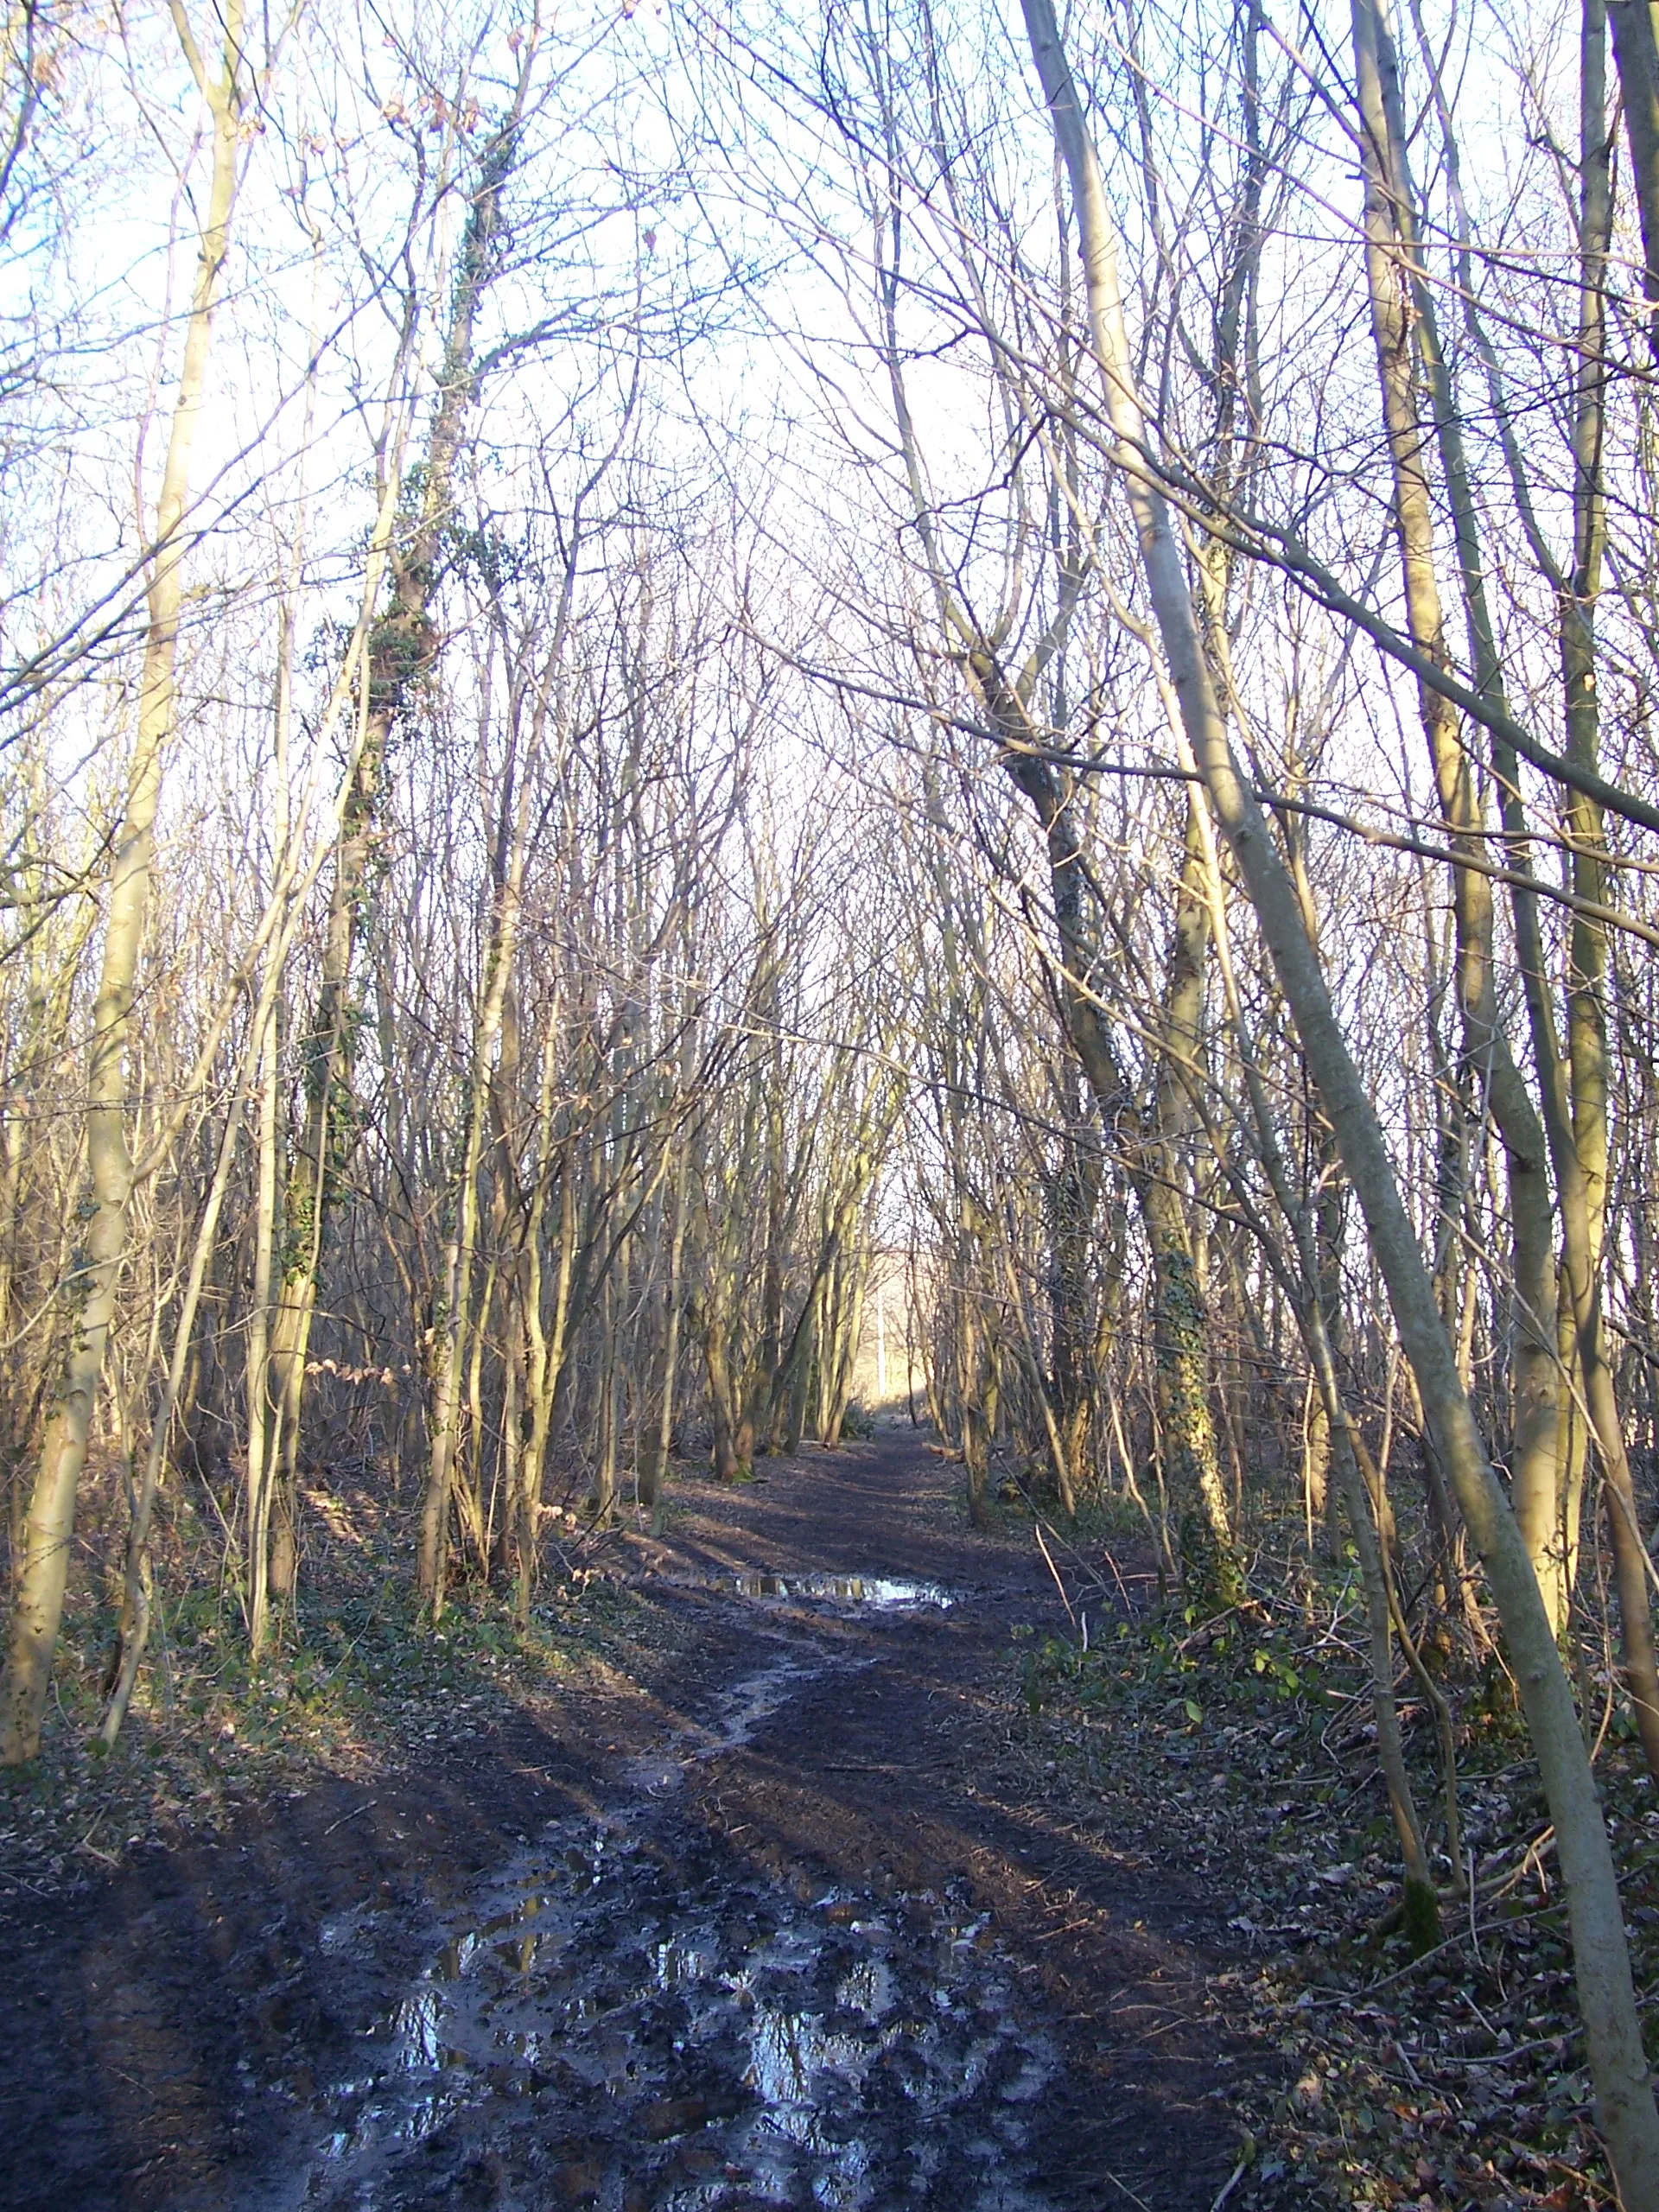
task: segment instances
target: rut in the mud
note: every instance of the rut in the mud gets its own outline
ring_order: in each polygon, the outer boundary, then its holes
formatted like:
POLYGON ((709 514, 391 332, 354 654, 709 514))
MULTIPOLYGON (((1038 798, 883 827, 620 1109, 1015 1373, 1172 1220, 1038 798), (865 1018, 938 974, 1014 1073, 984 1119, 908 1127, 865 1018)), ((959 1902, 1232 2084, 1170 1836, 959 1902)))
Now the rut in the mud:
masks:
POLYGON ((482 2183, 501 2202, 593 2201, 601 2207, 814 2203, 848 2209, 893 2200, 1012 2205, 1040 2201, 1040 2098, 1058 2064, 1051 2036, 1015 2011, 1013 1967, 963 1897, 871 1901, 765 1880, 679 1818, 556 1825, 482 1891, 407 1996, 365 2041, 362 2070, 321 2101, 327 2133, 296 2162, 282 2200, 334 2208, 443 2202, 482 2183))
POLYGON ((266 1808, 241 1847, 204 1855, 160 1906, 118 1884, 59 1918, 35 1960, 54 1992, 54 2033, 22 2055, 2 2095, 37 2129, 65 2082, 80 2143, 0 2176, 0 2202, 62 2212, 221 2205, 395 2212, 476 2206, 636 2212, 904 2206, 1095 2212, 1112 2203, 1176 2212, 1211 2206, 1235 2158, 1192 1939, 1217 1924, 1198 1902, 1052 1814, 1040 1782, 1014 1789, 998 1764, 1010 1629, 1058 1617, 1048 1573, 1014 1541, 975 1538, 956 1527, 948 1474, 905 1439, 784 1464, 751 1491, 687 1486, 671 1544, 632 1540, 622 1571, 681 1630, 674 1664, 641 1654, 639 1694, 589 1719, 575 1711, 514 1724, 484 1749, 321 1807, 266 1808), (88 1999, 93 1960, 125 1983, 119 2007, 88 1999))

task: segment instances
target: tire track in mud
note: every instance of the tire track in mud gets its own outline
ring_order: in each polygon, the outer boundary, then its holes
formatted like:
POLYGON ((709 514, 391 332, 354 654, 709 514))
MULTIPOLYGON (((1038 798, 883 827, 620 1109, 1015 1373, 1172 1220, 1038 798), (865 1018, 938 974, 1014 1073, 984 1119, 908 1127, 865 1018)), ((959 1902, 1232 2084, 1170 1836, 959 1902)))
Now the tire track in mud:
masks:
POLYGON ((836 1881, 880 1899, 966 1896, 1010 1963, 1025 2018, 1063 2054, 1041 2097, 1037 2187, 1045 2202, 1068 2208, 1139 2204, 1153 2212, 1207 2212, 1236 2165, 1240 2128, 1228 2116, 1225 2092, 1237 2064, 1260 2065, 1260 2050, 1229 2030, 1211 1985, 1229 1908, 1111 1842, 1109 1806, 1096 1806, 1082 1821, 1069 1789, 1033 1766, 1010 1737, 1009 1629, 1058 1624, 1059 1605, 1046 1566, 1011 1544, 951 1529, 953 1476, 891 1438, 833 1475, 823 1465, 753 1512, 746 1544, 733 1542, 732 1509, 717 1505, 710 1532, 694 1527, 683 1550, 771 1562, 785 1576, 817 1560, 843 1572, 858 1561, 936 1579, 961 1599, 944 1614, 850 1612, 829 1630, 863 1664, 844 1679, 804 1685, 799 1697, 747 1745, 701 1769, 691 1783, 709 1827, 779 1876, 836 1881))
POLYGON ((1204 1942, 1221 1928, 1214 1910, 1079 1825, 1010 1741, 1005 1670, 1010 1625, 1058 1612, 1047 1573, 1013 1545, 954 1529, 950 1477, 903 1439, 785 1464, 753 1491, 684 1484, 671 1543, 626 1542, 624 1576, 672 1623, 674 1650, 639 1654, 639 1694, 597 1708, 505 1714, 498 1734, 419 1775, 331 1785, 251 1815, 243 1839, 133 1869, 48 1929, 58 2038, 15 2068, 10 2104, 25 2127, 55 2129, 37 2164, 0 2166, 0 2205, 388 2212, 475 2207, 607 2212, 874 2212, 905 2205, 959 2212, 1207 2212, 1231 2167, 1236 2132, 1217 2098, 1227 2056, 1206 2004, 1204 1942), (843 1583, 911 1577, 954 1602, 887 1606, 843 1583))
MULTIPOLYGON (((600 1818, 556 1822, 479 1891, 409 1993, 365 2039, 365 2069, 328 2099, 329 2133, 266 2202, 323 2207, 594 2203, 606 2212, 795 2205, 849 2212, 878 2203, 969 2203, 1001 2212, 1044 2206, 1030 2115, 1059 2064, 1052 2037, 1018 2005, 1014 1970, 962 1891, 875 1900, 800 1872, 788 1882, 755 1865, 672 1801, 617 1805, 600 1818)), ((745 1706, 807 1671, 785 1661, 741 1686, 745 1706)))

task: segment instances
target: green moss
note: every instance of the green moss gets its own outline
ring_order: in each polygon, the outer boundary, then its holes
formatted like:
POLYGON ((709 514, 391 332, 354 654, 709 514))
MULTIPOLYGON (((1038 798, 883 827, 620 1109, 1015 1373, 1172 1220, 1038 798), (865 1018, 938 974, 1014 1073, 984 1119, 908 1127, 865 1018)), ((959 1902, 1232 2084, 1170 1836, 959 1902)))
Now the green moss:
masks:
POLYGON ((1188 1600, 1211 1613, 1238 1605, 1246 1594, 1244 1580, 1236 1554, 1219 1541, 1205 1515, 1195 1509, 1184 1514, 1179 1530, 1182 1590, 1188 1600))
POLYGON ((1438 1896, 1433 1884, 1408 1877, 1405 1884, 1403 1927, 1412 1957, 1419 1957, 1433 1948, 1442 1940, 1438 1896))

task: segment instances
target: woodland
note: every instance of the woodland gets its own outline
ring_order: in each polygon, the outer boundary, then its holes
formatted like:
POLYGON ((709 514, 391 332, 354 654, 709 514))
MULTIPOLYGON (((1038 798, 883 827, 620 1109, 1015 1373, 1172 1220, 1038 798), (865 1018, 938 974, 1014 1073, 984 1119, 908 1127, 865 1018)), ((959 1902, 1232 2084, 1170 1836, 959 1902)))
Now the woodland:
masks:
MULTIPOLYGON (((64 1787, 190 1725, 176 1682, 210 1654, 234 1715, 303 1676, 343 1470, 377 1501, 397 1646, 411 1665, 469 1621, 517 1649, 607 1529, 664 1529, 687 1471, 723 1484, 897 1421, 948 1454, 970 1529, 1039 1529, 1123 1617, 1119 1699, 1168 1681, 1202 1744, 1212 1673, 1303 1696, 1299 1649, 1337 1635, 1377 1810, 1389 1959, 1440 1954, 1529 1877, 1557 1909, 1586 2135, 1584 2202, 1659 2209, 1649 1894, 1659 1751, 1653 1531, 1659 1520, 1659 13, 1639 0, 1179 0, 991 10, 973 0, 638 0, 638 4, 14 0, 0 45, 0 1465, 7 1563, 0 1759, 22 1789, 64 1787), (1468 1826, 1470 1767, 1498 1742, 1539 1816, 1510 1851, 1468 1826)), ((1089 1628, 1074 1618, 1021 1678, 1033 1725, 1088 1691, 1089 1628)))

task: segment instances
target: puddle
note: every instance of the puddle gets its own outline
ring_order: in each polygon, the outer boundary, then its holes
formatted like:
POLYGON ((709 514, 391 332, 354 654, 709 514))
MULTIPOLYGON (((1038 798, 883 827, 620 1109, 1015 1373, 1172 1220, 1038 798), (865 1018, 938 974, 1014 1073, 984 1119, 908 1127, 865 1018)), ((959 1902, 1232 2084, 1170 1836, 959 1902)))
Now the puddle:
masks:
POLYGON ((406 1998, 369 2031, 352 2077, 313 2101, 314 2146, 285 2201, 340 2212, 444 2204, 594 2207, 600 2212, 750 2212, 773 2206, 852 2212, 899 2203, 978 2212, 1019 2204, 1039 2212, 1040 2100, 1058 2070, 1055 2046, 1016 2011, 1012 1970, 984 1923, 952 1896, 884 1898, 785 1885, 746 1866, 700 1828, 659 1813, 554 1826, 490 1883, 439 1943, 406 1998))
POLYGON ((629 1762, 623 1770, 633 1789, 651 1799, 682 1786, 689 1768, 748 1745, 760 1727, 792 1698, 802 1684, 819 1679, 831 1664, 842 1672, 857 1664, 839 1655, 832 1658, 811 1646, 812 1656, 804 1656, 797 1649, 786 1649, 720 1694, 709 1723, 695 1723, 678 1731, 660 1752, 629 1762))
POLYGON ((846 1575, 819 1573, 787 1576, 753 1573, 738 1573, 732 1575, 710 1579, 706 1586, 724 1587, 749 1599, 804 1601, 864 1607, 884 1612, 907 1611, 927 1608, 947 1609, 958 1601, 955 1594, 936 1583, 878 1575, 846 1575))

